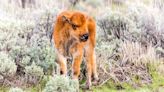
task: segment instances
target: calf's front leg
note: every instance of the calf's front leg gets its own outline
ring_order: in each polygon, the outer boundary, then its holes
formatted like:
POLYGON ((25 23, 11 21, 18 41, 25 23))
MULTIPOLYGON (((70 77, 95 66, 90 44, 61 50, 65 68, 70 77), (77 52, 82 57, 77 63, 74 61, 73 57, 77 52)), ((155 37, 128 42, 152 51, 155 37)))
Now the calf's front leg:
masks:
POLYGON ((80 66, 82 61, 83 53, 82 49, 78 49, 77 52, 76 51, 73 55, 73 66, 72 64, 73 68, 72 72, 73 70, 73 79, 78 79, 78 78, 80 74, 80 66))
POLYGON ((58 53, 57 56, 57 58, 58 56, 57 61, 60 66, 60 74, 66 76, 67 74, 67 63, 66 58, 62 55, 58 53))

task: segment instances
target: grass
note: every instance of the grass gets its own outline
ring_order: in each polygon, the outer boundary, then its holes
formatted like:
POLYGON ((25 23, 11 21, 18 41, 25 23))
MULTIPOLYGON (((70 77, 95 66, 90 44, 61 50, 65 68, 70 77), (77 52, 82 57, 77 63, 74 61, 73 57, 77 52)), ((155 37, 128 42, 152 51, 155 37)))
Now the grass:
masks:
POLYGON ((124 89, 117 90, 119 89, 115 88, 117 87, 112 84, 114 83, 109 82, 102 86, 102 87, 95 88, 94 87, 93 92, 164 92, 164 78, 160 78, 160 79, 155 80, 152 84, 138 88, 134 88, 128 84, 122 84, 121 87, 122 85, 124 89))
MULTIPOLYGON (((126 83, 120 84, 122 85, 112 82, 114 81, 109 80, 106 84, 101 87, 95 88, 93 88, 93 92, 110 92, 108 91, 113 92, 164 92, 164 77, 159 74, 153 66, 149 66, 148 69, 149 67, 149 73, 151 74, 152 80, 152 84, 147 85, 143 85, 140 87, 135 88, 130 85, 130 84, 126 83), (119 85, 121 88, 122 89, 118 89, 119 85)), ((139 80, 136 80, 135 78, 135 80, 137 84, 139 80)))
MULTIPOLYGON (((164 77, 162 76, 157 72, 156 73, 156 69, 151 66, 149 66, 149 71, 152 77, 152 83, 148 85, 142 85, 138 87, 136 87, 134 88, 131 84, 127 83, 116 83, 112 80, 109 80, 107 83, 100 87, 92 87, 92 90, 88 90, 85 92, 164 92, 164 77)), ((46 83, 49 79, 49 77, 48 76, 44 76, 42 80, 38 85, 27 88, 24 89, 25 92, 41 92, 44 88, 46 83)), ((0 92, 8 92, 9 88, 7 87, 2 87, 1 85, 0 90, 0 92)), ((82 92, 85 90, 80 89, 80 92, 82 92)), ((137 84, 139 80, 136 79, 137 80, 135 80, 137 84)))

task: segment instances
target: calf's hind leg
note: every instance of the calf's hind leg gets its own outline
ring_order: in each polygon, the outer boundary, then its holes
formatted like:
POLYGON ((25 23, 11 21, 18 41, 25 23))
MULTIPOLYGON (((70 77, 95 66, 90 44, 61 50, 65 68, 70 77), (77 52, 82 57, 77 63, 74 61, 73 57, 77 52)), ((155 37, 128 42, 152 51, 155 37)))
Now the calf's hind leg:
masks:
POLYGON ((92 86, 91 80, 92 74, 95 80, 98 80, 97 69, 96 63, 95 56, 94 48, 90 47, 87 49, 86 50, 86 54, 85 52, 86 56, 86 58, 87 62, 86 60, 87 66, 87 85, 86 83, 87 88, 90 88, 91 84, 92 86))

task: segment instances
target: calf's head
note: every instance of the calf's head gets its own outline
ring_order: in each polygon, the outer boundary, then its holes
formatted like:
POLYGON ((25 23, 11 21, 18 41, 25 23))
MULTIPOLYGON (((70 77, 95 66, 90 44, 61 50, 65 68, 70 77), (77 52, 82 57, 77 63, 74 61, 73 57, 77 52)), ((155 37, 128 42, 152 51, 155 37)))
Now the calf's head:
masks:
POLYGON ((75 38, 79 41, 82 42, 86 42, 88 40, 89 36, 89 34, 87 26, 87 20, 85 15, 79 12, 75 12, 71 17, 72 18, 67 18, 66 16, 62 16, 63 20, 64 21, 70 25, 69 29, 68 30, 71 37, 75 38))

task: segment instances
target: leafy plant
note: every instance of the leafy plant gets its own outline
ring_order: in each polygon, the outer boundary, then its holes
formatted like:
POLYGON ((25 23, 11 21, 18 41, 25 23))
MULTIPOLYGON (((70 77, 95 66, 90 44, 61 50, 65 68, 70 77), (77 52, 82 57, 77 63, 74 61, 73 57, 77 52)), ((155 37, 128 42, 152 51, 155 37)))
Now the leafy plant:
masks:
POLYGON ((0 60, 0 75, 4 76, 4 77, 8 76, 6 77, 11 77, 12 76, 16 73, 17 67, 13 60, 6 54, 4 52, 0 52, 0 57, 1 55, 0 60))
POLYGON ((72 80, 67 77, 63 76, 59 76, 57 75, 53 77, 47 82, 47 83, 43 91, 44 92, 78 92, 79 89, 78 82, 77 80, 72 80))
POLYGON ((10 88, 9 92, 25 92, 20 88, 16 87, 14 88, 10 88))

